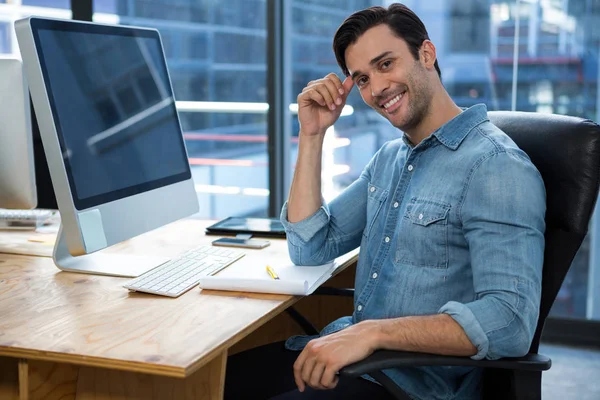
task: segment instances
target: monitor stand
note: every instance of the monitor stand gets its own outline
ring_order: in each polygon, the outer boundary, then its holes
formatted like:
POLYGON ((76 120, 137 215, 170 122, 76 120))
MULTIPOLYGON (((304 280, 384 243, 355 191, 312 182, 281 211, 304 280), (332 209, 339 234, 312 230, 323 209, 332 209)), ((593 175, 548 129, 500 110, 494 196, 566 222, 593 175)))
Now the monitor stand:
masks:
POLYGON ((53 259, 56 266, 63 271, 82 273, 123 277, 136 277, 153 268, 169 260, 169 257, 151 256, 143 256, 127 254, 105 253, 97 252, 80 256, 74 256, 69 253, 64 232, 62 223, 61 222, 53 253, 53 259))

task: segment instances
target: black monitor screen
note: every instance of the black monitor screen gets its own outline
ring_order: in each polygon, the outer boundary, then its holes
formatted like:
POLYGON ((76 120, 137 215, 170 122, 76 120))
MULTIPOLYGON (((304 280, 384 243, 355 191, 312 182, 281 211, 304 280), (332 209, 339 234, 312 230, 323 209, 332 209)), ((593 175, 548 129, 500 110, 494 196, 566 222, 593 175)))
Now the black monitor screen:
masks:
POLYGON ((135 28, 32 19, 31 23, 58 136, 75 205, 80 210, 150 190, 190 178, 190 170, 158 31, 135 28))

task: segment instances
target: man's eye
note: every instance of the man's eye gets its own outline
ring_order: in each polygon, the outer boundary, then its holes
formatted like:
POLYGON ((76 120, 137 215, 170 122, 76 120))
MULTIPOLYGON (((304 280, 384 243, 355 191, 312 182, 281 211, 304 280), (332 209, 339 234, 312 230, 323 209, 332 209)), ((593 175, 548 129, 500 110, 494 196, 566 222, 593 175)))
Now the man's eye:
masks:
POLYGON ((389 60, 385 61, 381 64, 381 69, 388 69, 391 64, 391 61, 389 60))
POLYGON ((360 78, 356 81, 356 84, 359 86, 363 86, 367 83, 367 79, 366 77, 362 77, 360 78))

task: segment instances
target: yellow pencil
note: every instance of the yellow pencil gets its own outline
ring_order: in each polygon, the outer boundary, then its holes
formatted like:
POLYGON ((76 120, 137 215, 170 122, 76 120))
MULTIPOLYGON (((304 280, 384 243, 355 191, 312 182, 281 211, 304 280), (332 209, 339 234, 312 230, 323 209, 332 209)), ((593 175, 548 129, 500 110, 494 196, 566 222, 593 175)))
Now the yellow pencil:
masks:
POLYGON ((278 280, 280 279, 278 275, 276 273, 271 267, 267 265, 266 268, 266 269, 268 273, 273 279, 278 280))

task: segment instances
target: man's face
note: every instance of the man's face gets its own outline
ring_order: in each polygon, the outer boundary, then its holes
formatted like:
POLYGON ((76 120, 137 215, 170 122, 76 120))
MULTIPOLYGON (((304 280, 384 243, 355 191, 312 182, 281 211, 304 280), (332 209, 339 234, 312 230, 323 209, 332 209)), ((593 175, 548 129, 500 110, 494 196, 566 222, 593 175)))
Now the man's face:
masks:
POLYGON ((384 23, 368 30, 353 44, 348 47, 345 53, 345 59, 351 77, 358 88, 364 101, 371 107, 385 117, 396 127, 406 132, 418 126, 428 113, 433 93, 433 87, 430 81, 428 72, 421 60, 415 60, 404 40, 395 36, 390 28, 384 23))

